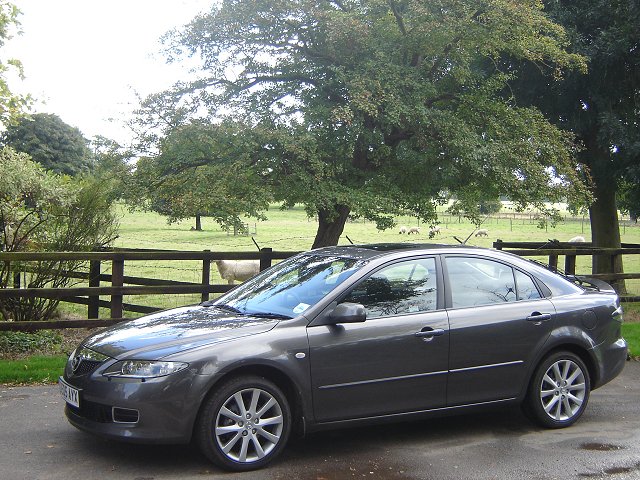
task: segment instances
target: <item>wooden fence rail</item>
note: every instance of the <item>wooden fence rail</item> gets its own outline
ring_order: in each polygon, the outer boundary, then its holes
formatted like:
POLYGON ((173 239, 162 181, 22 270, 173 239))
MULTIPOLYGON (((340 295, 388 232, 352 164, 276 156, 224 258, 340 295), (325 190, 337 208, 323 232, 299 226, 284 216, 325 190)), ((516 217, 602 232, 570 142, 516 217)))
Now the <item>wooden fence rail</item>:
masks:
MULTIPOLYGON (((69 278, 88 281, 88 286, 64 288, 20 288, 19 272, 14 279, 14 288, 0 288, 0 301, 9 298, 53 298, 68 302, 87 305, 87 320, 32 322, 0 322, 0 330, 18 330, 29 331, 47 328, 69 328, 106 326, 122 321, 123 312, 150 313, 159 309, 150 306, 125 303, 122 298, 126 295, 180 294, 200 294, 201 300, 206 301, 211 293, 224 293, 230 289, 231 285, 211 284, 211 262, 217 260, 260 260, 260 270, 270 267, 274 260, 282 260, 299 252, 278 252, 266 247, 257 252, 166 251, 61 252, 0 252, 0 262, 4 262, 6 268, 11 268, 11 263, 20 262, 20 271, 30 271, 24 262, 53 261, 81 261, 89 263, 89 272, 64 272, 69 278), (201 283, 196 283, 125 275, 125 262, 152 261, 158 260, 174 262, 187 261, 201 261, 201 283), (100 307, 110 309, 110 318, 98 318, 100 307), (110 262, 111 274, 102 273, 102 264, 110 262), (99 296, 110 296, 110 301, 101 300, 99 296), (101 282, 110 283, 112 286, 101 286, 101 282)), ((640 244, 624 244, 621 249, 594 248, 588 243, 579 244, 555 242, 504 242, 500 240, 493 243, 494 248, 522 256, 546 256, 550 267, 557 268, 560 255, 565 257, 564 270, 567 274, 576 274, 576 257, 581 256, 604 255, 610 256, 612 267, 617 255, 640 255, 640 244)), ((607 273, 588 275, 608 281, 623 279, 640 279, 640 273, 607 273)), ((640 301, 640 297, 626 296, 623 301, 640 301)))
MULTIPOLYGON (((547 256, 549 266, 553 269, 558 269, 559 257, 564 255, 565 259, 563 272, 569 275, 576 275, 576 257, 583 256, 605 255, 609 257, 610 272, 613 272, 618 257, 625 255, 640 255, 640 244, 622 244, 622 248, 617 249, 611 248, 595 248, 588 242, 580 243, 558 242, 505 242, 498 240, 493 243, 493 247, 520 256, 532 257, 537 256, 547 256)), ((640 273, 588 273, 588 277, 609 281, 632 279, 640 279, 640 273)), ((640 296, 633 296, 625 295, 620 298, 624 301, 640 301, 640 296)))
POLYGON ((121 321, 125 310, 140 313, 150 313, 159 309, 153 307, 124 303, 122 298, 126 295, 180 294, 200 294, 202 302, 208 300, 211 293, 223 293, 231 289, 231 285, 211 284, 211 262, 217 260, 259 260, 261 270, 269 268, 274 260, 283 260, 299 252, 280 252, 267 248, 263 248, 258 252, 167 251, 66 252, 0 252, 0 262, 4 262, 6 268, 11 270, 11 265, 20 262, 20 268, 25 271, 24 262, 51 261, 89 261, 89 272, 63 272, 70 278, 88 281, 88 286, 61 288, 19 288, 19 278, 14 277, 14 288, 0 288, 0 300, 11 298, 53 298, 62 301, 87 305, 88 320, 41 322, 0 322, 0 330, 29 330, 45 328, 60 328, 98 326, 103 326, 121 321), (157 260, 172 261, 201 261, 201 282, 197 283, 129 276, 124 275, 125 262, 157 260), (98 319, 100 306, 110 308, 110 319, 98 319), (111 262, 111 274, 101 273, 103 262, 111 262), (101 296, 110 296, 110 301, 100 300, 101 296), (101 286, 101 282, 111 283, 111 286, 101 286))

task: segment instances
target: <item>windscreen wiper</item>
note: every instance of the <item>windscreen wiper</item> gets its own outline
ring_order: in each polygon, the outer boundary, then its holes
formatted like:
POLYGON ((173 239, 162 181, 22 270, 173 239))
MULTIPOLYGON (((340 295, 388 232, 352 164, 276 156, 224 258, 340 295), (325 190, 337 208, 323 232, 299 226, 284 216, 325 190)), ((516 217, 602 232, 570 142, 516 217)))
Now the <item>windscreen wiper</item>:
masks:
POLYGON ((269 312, 257 312, 253 313, 247 313, 247 315, 254 317, 266 318, 273 319, 280 319, 284 320, 294 318, 292 317, 287 315, 269 312))
POLYGON ((218 304, 213 304, 209 305, 219 309, 224 311, 242 315, 246 315, 246 313, 234 307, 227 304, 223 304, 222 303, 218 304))

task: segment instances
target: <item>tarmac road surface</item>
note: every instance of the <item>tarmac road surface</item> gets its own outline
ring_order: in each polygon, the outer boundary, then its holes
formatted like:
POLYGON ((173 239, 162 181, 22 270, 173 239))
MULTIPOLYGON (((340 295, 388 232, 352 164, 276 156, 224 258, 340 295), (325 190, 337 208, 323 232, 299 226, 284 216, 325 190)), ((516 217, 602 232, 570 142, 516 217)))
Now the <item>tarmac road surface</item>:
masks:
POLYGON ((209 463, 191 446, 150 446, 134 445, 101 439, 76 430, 65 419, 57 386, 33 387, 0 387, 0 480, 84 480, 103 479, 151 480, 223 478, 252 480, 273 479, 319 480, 504 479, 640 479, 640 362, 631 361, 617 379, 593 393, 587 409, 581 420, 570 429, 544 430, 534 426, 515 408, 498 410, 486 413, 314 434, 304 439, 294 439, 280 458, 271 466, 260 471, 242 474, 225 474, 209 463))

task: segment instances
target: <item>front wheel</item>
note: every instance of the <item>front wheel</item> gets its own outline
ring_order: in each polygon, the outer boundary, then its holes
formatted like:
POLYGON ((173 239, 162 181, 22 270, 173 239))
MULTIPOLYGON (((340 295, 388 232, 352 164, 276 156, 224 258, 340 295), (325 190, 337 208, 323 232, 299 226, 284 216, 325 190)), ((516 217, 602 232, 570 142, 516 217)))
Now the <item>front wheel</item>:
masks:
POLYGON ((260 468, 273 460, 285 446, 291 429, 291 416, 289 404, 284 394, 275 384, 262 377, 242 376, 231 380, 214 389, 214 393, 206 400, 198 420, 197 431, 197 440, 201 450, 209 459, 224 469, 236 471, 246 471, 260 468))
POLYGON ((576 355, 570 352, 556 352, 546 358, 539 364, 531 381, 524 404, 525 410, 534 421, 547 428, 563 428, 571 425, 579 419, 587 405, 590 392, 590 379, 588 370, 584 362, 576 355))

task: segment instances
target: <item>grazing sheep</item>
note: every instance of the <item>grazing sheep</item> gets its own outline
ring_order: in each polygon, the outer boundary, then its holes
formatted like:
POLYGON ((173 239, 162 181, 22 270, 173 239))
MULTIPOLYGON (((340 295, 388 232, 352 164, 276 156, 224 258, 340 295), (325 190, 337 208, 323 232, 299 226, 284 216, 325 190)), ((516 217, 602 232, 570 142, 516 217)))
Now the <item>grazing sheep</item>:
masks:
POLYGON ((582 236, 576 236, 567 241, 570 243, 582 243, 586 242, 585 238, 582 236))
POLYGON ((429 229, 429 237, 431 238, 440 233, 441 231, 440 226, 434 226, 429 229))
POLYGON ((407 233, 408 229, 407 227, 403 225, 404 226, 400 226, 399 233, 399 234, 403 234, 407 233))
POLYGON ((418 227, 411 227, 408 231, 407 233, 408 235, 413 234, 419 234, 420 232, 420 228, 418 227))
POLYGON ((475 237, 476 237, 485 236, 483 237, 488 237, 488 230, 486 229, 480 229, 476 231, 475 237))
POLYGON ((260 269, 259 261, 255 260, 216 260, 215 262, 222 278, 228 281, 228 284, 233 285, 235 280, 244 281, 259 273, 260 269))

